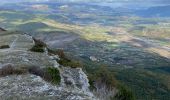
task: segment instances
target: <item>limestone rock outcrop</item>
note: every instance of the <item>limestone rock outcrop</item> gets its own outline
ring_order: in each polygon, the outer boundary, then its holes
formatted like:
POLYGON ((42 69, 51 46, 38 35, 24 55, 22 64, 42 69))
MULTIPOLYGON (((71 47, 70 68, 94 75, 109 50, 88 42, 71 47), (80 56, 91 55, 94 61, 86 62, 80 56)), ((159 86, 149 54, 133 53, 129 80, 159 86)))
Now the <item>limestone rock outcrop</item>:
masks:
POLYGON ((0 65, 0 98, 3 100, 94 100, 96 99, 93 95, 89 90, 88 87, 89 87, 88 80, 86 75, 82 70, 81 68, 59 67, 59 63, 58 65, 56 56, 50 55, 49 56, 47 52, 33 52, 29 50, 35 45, 35 41, 34 40, 31 36, 24 34, 21 32, 10 32, 3 30, 1 31, 0 32, 0 65), (44 70, 50 68, 55 68, 59 70, 59 74, 61 78, 60 82, 59 84, 55 84, 51 82, 46 80, 43 75, 46 75, 44 70))

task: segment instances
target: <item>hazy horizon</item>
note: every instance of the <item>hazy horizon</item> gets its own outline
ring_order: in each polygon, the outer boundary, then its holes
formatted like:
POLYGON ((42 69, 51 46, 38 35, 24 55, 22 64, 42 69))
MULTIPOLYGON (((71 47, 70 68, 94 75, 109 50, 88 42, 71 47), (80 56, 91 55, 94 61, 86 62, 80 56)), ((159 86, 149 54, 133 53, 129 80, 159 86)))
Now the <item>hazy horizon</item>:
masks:
MULTIPOLYGON (((22 2, 52 2, 50 1, 57 2, 114 2, 112 3, 116 2, 129 3, 129 2, 134 3, 139 3, 137 2, 142 3, 144 3, 144 1, 142 0, 7 0, 3 1, 5 0, 0 0, 1 3, 7 3, 22 2)), ((153 3, 157 3, 170 4, 170 1, 168 0, 145 0, 145 3, 148 3, 148 2, 153 3)))

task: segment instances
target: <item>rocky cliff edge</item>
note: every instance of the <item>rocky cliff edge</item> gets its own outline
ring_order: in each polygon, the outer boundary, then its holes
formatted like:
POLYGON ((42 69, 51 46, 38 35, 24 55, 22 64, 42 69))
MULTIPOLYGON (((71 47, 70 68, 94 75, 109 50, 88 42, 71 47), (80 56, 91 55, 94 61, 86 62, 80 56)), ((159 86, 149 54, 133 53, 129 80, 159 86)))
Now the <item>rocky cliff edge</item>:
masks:
POLYGON ((0 91, 0 96, 1 100, 56 100, 94 100, 96 99, 93 95, 89 90, 89 85, 88 80, 86 75, 82 70, 81 68, 73 68, 61 66, 58 64, 57 59, 61 59, 56 55, 52 55, 54 54, 49 55, 47 50, 44 47, 45 52, 35 52, 31 51, 31 48, 35 46, 35 41, 32 37, 21 32, 10 32, 5 30, 1 30, 0 33, 0 91))

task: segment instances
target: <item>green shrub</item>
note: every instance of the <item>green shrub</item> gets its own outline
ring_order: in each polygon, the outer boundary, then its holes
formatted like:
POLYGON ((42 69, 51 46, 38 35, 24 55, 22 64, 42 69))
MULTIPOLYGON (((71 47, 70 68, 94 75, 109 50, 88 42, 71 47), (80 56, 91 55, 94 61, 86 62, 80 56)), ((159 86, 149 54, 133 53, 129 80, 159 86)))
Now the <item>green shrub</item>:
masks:
POLYGON ((31 51, 36 52, 44 52, 44 48, 37 46, 35 46, 31 48, 31 51))
POLYGON ((0 49, 6 49, 11 47, 8 45, 2 45, 1 47, 0 45, 0 49))
POLYGON ((32 67, 29 69, 29 73, 42 77, 44 80, 51 82, 55 84, 59 84, 61 79, 59 70, 56 68, 50 67, 42 69, 38 67, 32 67))
POLYGON ((54 50, 52 50, 48 48, 48 51, 50 54, 54 54, 59 56, 60 60, 58 62, 59 64, 65 66, 66 67, 77 68, 82 67, 82 65, 80 61, 72 60, 71 60, 67 57, 62 49, 54 50))
POLYGON ((118 88, 118 92, 113 100, 116 100, 114 99, 119 100, 135 100, 135 97, 131 90, 130 90, 124 85, 119 85, 118 88))
POLYGON ((34 52, 44 52, 44 48, 46 47, 46 44, 40 40, 34 39, 33 37, 35 44, 30 50, 34 52))
POLYGON ((78 68, 82 66, 82 64, 78 61, 70 60, 66 58, 63 59, 62 57, 58 62, 59 64, 65 66, 65 67, 78 68))
POLYGON ((55 84, 59 84, 61 80, 60 73, 58 69, 56 68, 49 67, 48 69, 47 67, 47 71, 50 76, 51 82, 55 84))
POLYGON ((53 54, 57 55, 61 58, 66 58, 64 51, 61 49, 53 50, 48 48, 48 52, 51 54, 53 54))
POLYGON ((94 83, 99 83, 100 81, 101 84, 105 84, 109 90, 111 88, 115 88, 115 87, 117 83, 117 80, 115 79, 114 74, 113 74, 107 69, 108 68, 104 66, 100 66, 97 70, 96 68, 96 71, 90 75, 89 76, 89 81, 90 79, 89 84, 91 84, 92 89, 94 87, 93 84, 94 83))
POLYGON ((94 86, 95 81, 94 76, 90 74, 88 76, 89 82, 90 88, 89 86, 90 90, 92 90, 96 89, 95 84, 94 86))

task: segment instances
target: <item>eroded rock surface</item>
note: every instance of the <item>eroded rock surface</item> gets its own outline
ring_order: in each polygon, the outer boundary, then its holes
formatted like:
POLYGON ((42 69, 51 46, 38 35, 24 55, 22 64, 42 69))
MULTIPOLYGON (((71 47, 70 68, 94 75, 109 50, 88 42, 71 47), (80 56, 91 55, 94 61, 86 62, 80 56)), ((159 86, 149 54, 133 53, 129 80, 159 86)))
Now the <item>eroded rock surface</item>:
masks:
POLYGON ((0 94, 0 98, 3 100, 8 100, 6 99, 13 100, 24 100, 22 99, 28 100, 32 99, 39 100, 90 100, 90 98, 82 92, 75 92, 74 90, 70 91, 65 88, 59 87, 60 86, 55 86, 49 83, 48 83, 41 78, 41 77, 29 74, 25 74, 27 75, 13 75, 0 78, 0 90, 1 88, 0 94))
POLYGON ((30 49, 35 45, 34 41, 31 36, 26 35, 19 32, 11 32, 1 31, 0 34, 0 46, 5 47, 0 49, 0 98, 3 100, 95 100, 94 96, 93 95, 89 90, 88 88, 89 86, 87 77, 84 73, 81 68, 75 69, 67 67, 59 67, 59 65, 56 60, 55 61, 56 56, 49 56, 47 52, 42 53, 36 52, 31 52, 30 49), (29 68, 38 69, 36 68, 43 69, 47 68, 50 67, 56 68, 59 70, 61 78, 61 83, 57 85, 45 80, 40 76, 37 75, 39 74, 29 73, 29 68))

